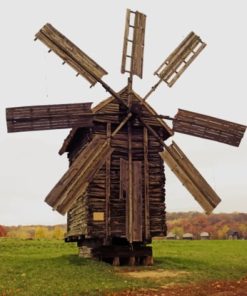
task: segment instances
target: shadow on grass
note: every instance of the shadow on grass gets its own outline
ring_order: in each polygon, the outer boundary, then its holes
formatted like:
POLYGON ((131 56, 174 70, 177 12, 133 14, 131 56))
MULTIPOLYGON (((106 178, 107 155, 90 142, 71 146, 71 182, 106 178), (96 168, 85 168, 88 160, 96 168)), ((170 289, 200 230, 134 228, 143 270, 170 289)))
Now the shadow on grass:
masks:
POLYGON ((179 258, 169 257, 163 256, 165 257, 155 257, 154 262, 155 262, 154 267, 167 269, 186 270, 194 270, 192 271, 199 270, 205 270, 206 267, 207 269, 207 265, 205 262, 198 260, 186 258, 179 258))
POLYGON ((42 258, 38 258, 26 259, 27 264, 30 264, 34 266, 46 267, 47 266, 52 267, 57 269, 58 268, 62 267, 64 268, 74 270, 72 269, 77 269, 80 267, 84 269, 85 270, 96 270, 96 269, 105 271, 110 269, 110 271, 112 267, 111 265, 104 262, 88 258, 80 258, 78 255, 74 254, 65 254, 67 255, 56 256, 58 257, 42 258))
MULTIPOLYGON (((198 271, 207 269, 208 265, 205 261, 198 260, 186 258, 177 258, 166 256, 161 257, 154 257, 154 265, 150 269, 155 269, 160 268, 158 269, 183 270, 194 270, 192 271, 198 270, 198 271)), ((102 268, 107 267, 111 269, 115 269, 112 265, 104 262, 89 258, 81 258, 76 255, 63 255, 56 258, 50 258, 51 262, 57 262, 57 264, 61 264, 66 262, 72 265, 77 266, 101 266, 102 268)), ((151 267, 143 266, 138 266, 138 269, 146 269, 151 267)), ((121 266, 124 268, 129 266, 125 266, 121 266)))

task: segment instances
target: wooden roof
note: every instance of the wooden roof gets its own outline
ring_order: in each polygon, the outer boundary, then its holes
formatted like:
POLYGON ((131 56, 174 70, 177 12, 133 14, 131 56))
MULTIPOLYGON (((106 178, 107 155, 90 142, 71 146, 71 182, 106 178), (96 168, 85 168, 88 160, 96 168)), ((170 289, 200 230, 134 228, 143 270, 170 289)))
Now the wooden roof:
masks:
MULTIPOLYGON (((157 124, 162 128, 163 128, 165 132, 168 136, 166 137, 168 138, 174 134, 171 128, 160 118, 151 118, 149 124, 152 125, 151 121, 152 122, 157 124)), ((65 139, 63 144, 59 152, 60 155, 68 151, 68 147, 70 143, 74 137, 78 128, 73 128, 70 132, 66 139, 65 139)), ((96 114, 108 105, 116 101, 114 97, 112 96, 102 101, 93 108, 92 107, 92 112, 96 114)), ((135 92, 132 89, 132 92, 136 100, 142 102, 144 109, 145 113, 147 113, 153 115, 157 115, 157 113, 147 102, 143 101, 141 97, 135 92)), ((121 95, 125 94, 127 91, 127 87, 123 88, 118 94, 121 95)))

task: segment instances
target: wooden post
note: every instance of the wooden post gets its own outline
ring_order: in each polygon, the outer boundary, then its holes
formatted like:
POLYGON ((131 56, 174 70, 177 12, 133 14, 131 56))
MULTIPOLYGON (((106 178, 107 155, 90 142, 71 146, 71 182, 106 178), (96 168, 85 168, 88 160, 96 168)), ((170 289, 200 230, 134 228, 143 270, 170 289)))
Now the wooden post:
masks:
POLYGON ((131 256, 130 258, 129 256, 128 265, 130 266, 134 266, 135 264, 135 256, 131 256))
MULTIPOLYGON (((128 229, 128 239, 131 244, 133 241, 133 200, 132 202, 133 196, 133 191, 132 193, 133 187, 133 182, 132 177, 133 173, 132 170, 133 170, 132 163, 132 126, 130 121, 128 121, 128 186, 129 184, 128 193, 128 197, 127 210, 126 216, 128 216, 128 227, 126 230, 128 229)), ((130 109, 132 102, 132 97, 131 93, 132 89, 132 75, 131 73, 128 79, 128 106, 130 109)))
POLYGON ((128 216, 128 239, 131 244, 133 240, 133 230, 132 232, 133 224, 133 213, 132 194, 132 150, 132 140, 131 142, 132 134, 132 127, 130 122, 128 122, 128 183, 129 187, 128 190, 128 194, 127 211, 126 215, 128 216))
POLYGON ((144 151, 144 211, 145 235, 145 239, 149 239, 150 237, 150 229, 149 210, 149 173, 148 154, 148 131, 146 127, 144 127, 143 131, 144 151))
MULTIPOLYGON (((110 224, 110 199, 111 175, 111 156, 109 156, 106 161, 106 188, 105 207, 105 241, 107 241, 110 235, 110 228, 109 230, 110 224)), ((111 137, 111 124, 109 121, 107 124, 107 128, 106 132, 107 136, 107 141, 109 141, 110 143, 111 137)))
POLYGON ((113 260, 112 265, 115 266, 119 266, 120 264, 120 258, 118 257, 114 257, 113 260))
POLYGON ((143 261, 143 265, 146 266, 152 266, 154 262, 153 261, 153 256, 146 256, 143 261))

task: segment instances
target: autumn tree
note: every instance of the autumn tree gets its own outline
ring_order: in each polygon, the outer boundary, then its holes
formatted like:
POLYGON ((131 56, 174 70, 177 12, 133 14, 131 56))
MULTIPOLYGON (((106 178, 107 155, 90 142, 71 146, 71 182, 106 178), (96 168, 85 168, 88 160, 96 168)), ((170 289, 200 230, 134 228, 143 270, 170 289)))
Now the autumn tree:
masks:
POLYGON ((184 232, 183 227, 179 226, 174 226, 176 227, 172 228, 171 232, 173 232, 177 237, 181 238, 183 236, 184 232))
POLYGON ((58 239, 63 239, 64 237, 64 230, 63 228, 59 226, 55 226, 53 232, 53 238, 58 239))
POLYGON ((6 237, 7 233, 5 228, 1 225, 0 226, 0 237, 6 237))
POLYGON ((230 229, 228 225, 224 225, 221 229, 218 230, 218 238, 221 239, 226 239, 227 237, 227 235, 230 229))
POLYGON ((36 226, 35 229, 34 238, 37 239, 41 239, 48 238, 49 236, 49 231, 46 227, 42 226, 36 226))

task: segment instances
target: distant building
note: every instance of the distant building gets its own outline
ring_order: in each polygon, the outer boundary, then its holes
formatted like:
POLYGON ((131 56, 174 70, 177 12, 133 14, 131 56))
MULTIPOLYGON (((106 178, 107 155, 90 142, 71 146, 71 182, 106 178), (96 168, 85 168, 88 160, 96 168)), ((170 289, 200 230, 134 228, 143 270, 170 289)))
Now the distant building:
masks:
POLYGON ((193 234, 189 233, 185 233, 183 236, 183 240, 193 240, 194 237, 193 234))
POLYGON ((176 234, 172 232, 169 232, 166 237, 168 240, 173 240, 177 239, 176 234))
POLYGON ((230 230, 232 231, 229 231, 228 235, 228 239, 233 240, 237 240, 241 238, 241 236, 238 231, 230 230))
POLYGON ((201 232, 200 235, 200 239, 202 240, 206 240, 210 239, 210 234, 207 232, 201 232))

